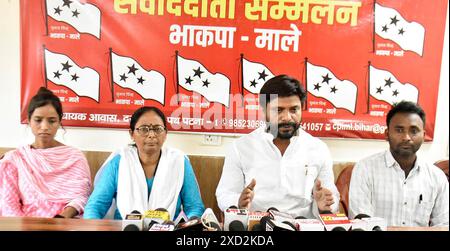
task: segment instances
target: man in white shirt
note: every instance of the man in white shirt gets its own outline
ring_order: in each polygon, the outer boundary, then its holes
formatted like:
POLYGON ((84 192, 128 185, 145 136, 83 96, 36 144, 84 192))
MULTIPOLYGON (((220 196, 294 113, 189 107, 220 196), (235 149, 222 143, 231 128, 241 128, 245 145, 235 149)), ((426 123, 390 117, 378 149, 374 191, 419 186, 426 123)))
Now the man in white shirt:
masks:
POLYGON ((387 116, 386 123, 388 127, 386 134, 390 149, 384 152, 373 155, 358 162, 353 169, 349 192, 349 202, 350 216, 353 217, 359 214, 365 214, 386 219, 388 226, 438 226, 449 225, 449 186, 446 176, 442 170, 420 158, 416 154, 424 140, 425 112, 417 105, 410 102, 403 101, 392 107, 387 116))
POLYGON ((218 204, 222 211, 231 206, 236 206, 254 211, 265 211, 271 207, 275 207, 281 212, 288 213, 295 217, 302 216, 309 218, 318 218, 320 212, 336 212, 338 208, 339 194, 335 185, 331 156, 326 145, 300 128, 302 105, 306 98, 306 92, 297 80, 285 75, 281 75, 268 80, 261 89, 259 100, 266 117, 267 125, 256 130, 232 143, 231 148, 226 156, 221 178, 216 191, 218 204))

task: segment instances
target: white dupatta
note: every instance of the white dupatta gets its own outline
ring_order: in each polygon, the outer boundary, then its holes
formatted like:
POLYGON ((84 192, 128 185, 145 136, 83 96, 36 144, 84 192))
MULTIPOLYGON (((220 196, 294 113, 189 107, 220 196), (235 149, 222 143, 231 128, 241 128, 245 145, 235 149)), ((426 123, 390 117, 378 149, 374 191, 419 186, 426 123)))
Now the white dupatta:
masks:
POLYGON ((145 174, 139 159, 136 146, 127 146, 119 150, 121 157, 119 164, 117 191, 117 207, 123 220, 126 215, 135 210, 143 213, 147 210, 153 210, 159 208, 166 208, 170 215, 173 220, 176 209, 178 199, 184 180, 184 153, 176 149, 163 147, 158 166, 155 174, 150 196, 148 196, 148 189, 145 174))

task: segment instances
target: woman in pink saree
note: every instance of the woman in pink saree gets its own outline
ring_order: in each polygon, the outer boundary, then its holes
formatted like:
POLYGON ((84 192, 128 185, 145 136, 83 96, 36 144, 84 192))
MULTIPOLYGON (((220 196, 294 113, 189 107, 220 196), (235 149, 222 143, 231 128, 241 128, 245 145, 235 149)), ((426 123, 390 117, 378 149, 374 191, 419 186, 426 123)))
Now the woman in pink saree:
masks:
POLYGON ((36 95, 32 98, 28 107, 28 121, 36 140, 32 144, 23 146, 7 153, 0 161, 0 216, 58 217, 71 218, 82 214, 91 190, 90 172, 86 158, 80 150, 65 145, 55 140, 56 132, 61 125, 62 115, 62 106, 58 97, 45 88, 41 87, 36 95))

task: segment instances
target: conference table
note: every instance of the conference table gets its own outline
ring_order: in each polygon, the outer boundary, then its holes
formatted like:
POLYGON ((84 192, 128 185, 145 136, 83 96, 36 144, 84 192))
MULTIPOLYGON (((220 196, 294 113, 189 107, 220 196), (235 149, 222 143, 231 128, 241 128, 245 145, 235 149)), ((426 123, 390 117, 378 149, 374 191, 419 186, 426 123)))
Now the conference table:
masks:
MULTIPOLYGON (((0 217, 0 231, 122 231, 122 221, 118 220, 111 220, 107 219, 99 220, 74 219, 54 218, 21 217, 20 217, 0 217)), ((387 231, 449 231, 449 227, 412 227, 390 226, 387 231)))

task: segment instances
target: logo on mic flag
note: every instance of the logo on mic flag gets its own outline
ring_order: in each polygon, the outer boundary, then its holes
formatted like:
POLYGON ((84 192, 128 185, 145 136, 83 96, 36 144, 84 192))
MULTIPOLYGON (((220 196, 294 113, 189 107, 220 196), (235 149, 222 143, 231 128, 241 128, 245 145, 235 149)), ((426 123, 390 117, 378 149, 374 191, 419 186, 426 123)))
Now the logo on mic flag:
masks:
POLYGON ((333 74, 331 70, 321 66, 317 66, 307 62, 307 91, 316 97, 320 97, 325 99, 332 103, 336 108, 343 108, 355 114, 357 95, 357 86, 352 82, 348 80, 340 80, 333 74))
POLYGON ((404 84, 397 80, 397 79, 393 74, 386 70, 378 69, 370 65, 370 95, 379 100, 384 101, 392 105, 401 101, 409 101, 417 103, 419 93, 418 89, 414 85, 407 83, 404 84))
POLYGON ((155 100, 164 105, 165 93, 165 77, 160 72, 153 70, 146 71, 137 61, 130 57, 121 56, 111 51, 113 82, 121 87, 130 89, 139 94, 142 98, 155 100))
POLYGON ((274 77, 274 74, 264 64, 250 61, 244 58, 243 59, 242 65, 243 77, 243 87, 248 91, 255 94, 259 94, 261 89, 265 82, 274 77))
POLYGON ((420 24, 416 22, 410 22, 406 21, 398 11, 392 8, 384 7, 378 4, 375 4, 375 33, 384 39, 388 39, 394 42, 399 45, 402 49, 406 50, 413 51, 422 56, 423 52, 424 39, 425 35, 425 28, 420 24))
POLYGON ((198 61, 184 58, 178 55, 177 58, 178 73, 179 81, 179 85, 189 91, 194 91, 200 94, 205 97, 208 101, 213 102, 217 102, 229 107, 230 89, 230 85, 231 81, 224 74, 218 73, 211 73, 203 64, 198 61))
POLYGON ((46 0, 47 15, 58 21, 64 22, 69 24, 81 33, 87 33, 93 35, 98 38, 100 38, 101 17, 101 13, 99 9, 94 5, 87 3, 83 4, 76 0, 46 0))
POLYGON ((87 67, 82 68, 75 63, 71 58, 63 54, 55 53, 45 49, 45 67, 47 79, 55 84, 64 86, 70 89, 79 96, 92 98, 99 103, 99 74, 91 68, 87 67))

